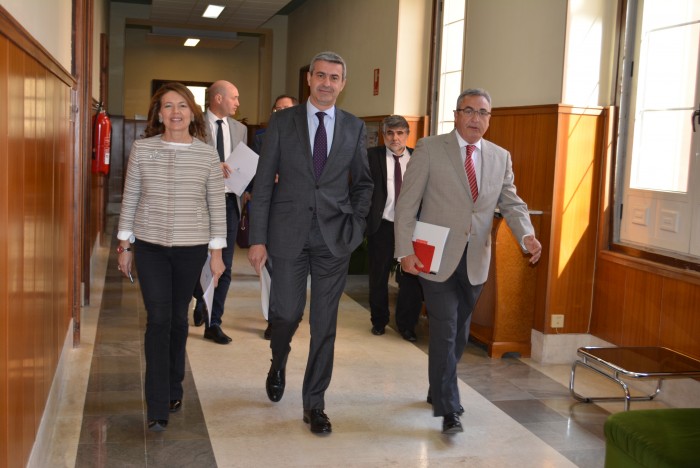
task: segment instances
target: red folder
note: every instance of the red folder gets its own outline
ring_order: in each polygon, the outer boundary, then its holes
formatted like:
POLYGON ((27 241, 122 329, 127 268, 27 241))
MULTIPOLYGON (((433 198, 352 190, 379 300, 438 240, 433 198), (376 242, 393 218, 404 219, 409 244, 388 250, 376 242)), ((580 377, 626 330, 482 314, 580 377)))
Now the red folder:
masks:
POLYGON ((425 273, 430 273, 432 269, 430 269, 435 251, 435 246, 431 245, 426 241, 421 239, 417 239, 413 241, 414 253, 419 259, 423 265, 423 268, 418 270, 425 273))

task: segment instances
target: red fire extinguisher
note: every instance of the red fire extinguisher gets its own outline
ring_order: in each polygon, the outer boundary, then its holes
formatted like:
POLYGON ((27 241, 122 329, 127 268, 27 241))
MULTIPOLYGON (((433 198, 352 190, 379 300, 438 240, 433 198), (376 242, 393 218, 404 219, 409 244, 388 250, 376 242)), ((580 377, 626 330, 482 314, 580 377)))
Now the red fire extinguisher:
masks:
POLYGON ((93 127, 92 169, 92 173, 97 174, 101 173, 106 175, 109 173, 110 161, 111 132, 111 122, 106 112, 103 108, 99 108, 97 113, 94 118, 93 127))

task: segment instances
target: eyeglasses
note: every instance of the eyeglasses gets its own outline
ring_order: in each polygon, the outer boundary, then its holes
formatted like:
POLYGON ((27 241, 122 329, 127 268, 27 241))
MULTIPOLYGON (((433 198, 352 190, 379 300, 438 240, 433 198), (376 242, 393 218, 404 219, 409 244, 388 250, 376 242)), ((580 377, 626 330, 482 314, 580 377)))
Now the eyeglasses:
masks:
POLYGON ((470 107, 465 107, 467 108, 459 109, 454 110, 457 112, 461 112, 468 118, 474 116, 472 115, 476 115, 481 118, 485 118, 491 115, 491 112, 489 112, 484 109, 477 110, 470 107))

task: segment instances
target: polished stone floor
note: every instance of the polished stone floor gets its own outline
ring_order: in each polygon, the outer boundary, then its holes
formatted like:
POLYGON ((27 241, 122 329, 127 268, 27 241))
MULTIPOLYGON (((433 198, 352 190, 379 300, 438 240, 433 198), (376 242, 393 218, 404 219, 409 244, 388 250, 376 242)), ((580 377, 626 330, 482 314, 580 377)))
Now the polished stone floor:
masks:
MULTIPOLYGON (((491 360, 479 344, 470 344, 458 368, 465 432, 449 436, 440 434, 441 418, 434 418, 425 399, 427 388, 427 320, 422 318, 418 328, 419 340, 414 344, 404 341, 392 328, 383 336, 371 335, 367 298, 367 276, 351 275, 341 302, 333 379, 326 396, 326 411, 333 424, 333 434, 321 437, 311 434, 302 420, 301 384, 308 351, 309 329, 304 319, 293 342, 287 369, 287 390, 279 403, 270 403, 263 387, 270 359, 269 343, 261 338, 265 323, 260 310, 259 283, 242 250, 235 255, 233 283, 228 298, 223 328, 234 340, 226 347, 203 339, 203 328, 191 326, 187 349, 188 357, 183 410, 171 416, 167 431, 155 434, 146 429, 143 389, 143 336, 145 313, 138 286, 125 281, 116 269, 116 255, 111 247, 103 247, 92 271, 104 271, 103 288, 97 278, 90 307, 85 308, 82 325, 81 348, 68 360, 70 385, 46 454, 34 457, 50 466, 83 467, 218 467, 301 466, 405 467, 452 466, 489 467, 602 467, 604 458, 603 423, 610 412, 622 410, 622 404, 580 404, 570 398, 566 384, 570 366, 542 366, 513 354, 491 360)), ((582 379, 581 385, 598 388, 601 383, 582 379)))

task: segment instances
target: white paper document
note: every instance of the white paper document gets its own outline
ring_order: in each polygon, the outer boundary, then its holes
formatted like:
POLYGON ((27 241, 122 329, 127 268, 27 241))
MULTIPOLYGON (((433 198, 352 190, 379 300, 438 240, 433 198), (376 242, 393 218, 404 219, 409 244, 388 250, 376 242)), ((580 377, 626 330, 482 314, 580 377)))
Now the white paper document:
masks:
POLYGON ((200 282, 203 292, 204 290, 203 298, 205 302, 208 313, 207 316, 207 326, 210 326, 210 320, 212 308, 214 291, 215 289, 213 282, 213 277, 210 266, 211 255, 209 253, 200 275, 200 282))
POLYGON ((228 178, 224 179, 225 186, 235 193, 236 195, 241 196, 252 179, 255 175, 259 156, 246 145, 240 141, 226 160, 232 171, 228 178))
POLYGON ((424 265, 423 273, 438 273, 440 266, 442 257, 449 232, 449 228, 428 223, 417 221, 412 238, 415 253, 424 265))
POLYGON ((269 266, 269 259, 261 270, 260 276, 261 290, 261 304, 263 316, 267 321, 269 318, 270 289, 271 285, 271 269, 269 266))

